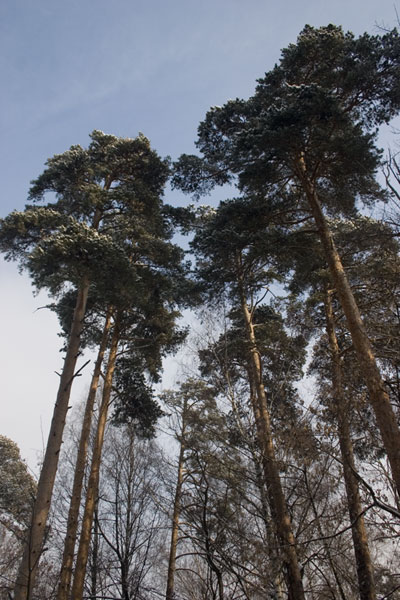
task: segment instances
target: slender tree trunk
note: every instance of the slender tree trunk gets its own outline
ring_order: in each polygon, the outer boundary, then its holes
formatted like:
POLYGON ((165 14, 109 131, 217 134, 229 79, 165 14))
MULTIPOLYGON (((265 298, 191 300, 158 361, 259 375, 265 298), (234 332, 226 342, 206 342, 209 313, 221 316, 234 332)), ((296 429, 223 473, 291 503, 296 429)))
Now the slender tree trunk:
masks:
MULTIPOLYGON (((329 565, 335 580, 340 597, 342 600, 346 600, 346 595, 344 591, 340 577, 338 573, 331 554, 330 548, 325 538, 325 534, 322 528, 320 518, 314 499, 313 493, 310 487, 307 474, 307 469, 304 467, 304 478, 306 489, 307 491, 317 527, 318 534, 321 539, 329 565)), ((326 574, 325 576, 326 582, 333 597, 336 598, 335 591, 331 584, 326 574)))
MULTIPOLYGON (((210 569, 210 585, 212 589, 212 581, 211 572, 214 573, 217 579, 218 600, 224 600, 224 587, 222 574, 221 570, 216 563, 214 559, 214 554, 210 537, 210 533, 207 518, 208 510, 209 484, 205 473, 203 470, 203 475, 206 486, 204 490, 204 497, 202 509, 202 515, 201 519, 202 523, 202 528, 205 538, 205 550, 206 560, 210 569)), ((217 595, 213 593, 214 599, 217 595)))
POLYGON ((389 460, 392 472, 392 476, 398 493, 400 496, 400 430, 375 358, 373 350, 366 331, 357 305, 332 236, 323 213, 316 190, 307 175, 304 159, 300 159, 298 163, 298 173, 318 229, 333 283, 341 304, 358 358, 361 371, 369 391, 369 397, 389 460))
POLYGON ((93 540, 92 550, 91 573, 90 582, 91 586, 90 599, 92 600, 96 600, 97 596, 97 587, 99 568, 99 535, 98 512, 98 498, 96 498, 94 513, 93 540))
POLYGON ((170 549, 167 578, 166 600, 174 600, 174 583, 176 567, 176 557, 179 528, 179 520, 181 507, 181 503, 183 479, 184 457, 185 447, 184 437, 185 433, 185 412, 187 408, 187 401, 185 398, 182 415, 182 424, 179 456, 178 461, 178 473, 173 508, 172 528, 170 545, 170 549))
POLYGON ((218 589, 219 596, 219 600, 224 600, 224 589, 222 575, 221 571, 218 568, 216 575, 217 575, 218 589))
POLYGON ((295 541, 277 466, 272 436, 270 418, 265 390, 263 386, 261 361, 257 346, 254 330, 252 316, 248 308, 241 278, 241 259, 238 255, 237 271, 240 299, 242 311, 245 322, 249 347, 248 361, 250 366, 251 386, 256 392, 258 402, 255 417, 263 464, 272 517, 276 527, 277 534, 282 550, 282 555, 286 570, 286 577, 289 600, 305 600, 304 592, 297 554, 295 541))
POLYGON ((335 403, 336 415, 338 425, 339 441, 343 466, 343 472, 345 483, 349 516, 352 527, 352 536, 356 563, 360 600, 376 600, 373 567, 369 550, 368 542, 364 519, 362 515, 362 508, 357 479, 355 475, 355 465, 353 449, 350 435, 349 420, 349 408, 344 396, 342 380, 342 373, 340 351, 336 334, 334 317, 330 290, 325 289, 324 300, 326 319, 326 325, 332 362, 332 375, 333 395, 335 403))
POLYGON ((101 458, 105 429, 110 401, 113 376, 117 354, 119 337, 118 321, 114 326, 104 384, 102 400, 100 408, 95 441, 93 452, 84 512, 78 552, 76 562, 74 578, 72 589, 72 598, 75 600, 82 600, 83 595, 84 583, 88 558, 91 533, 94 512, 98 494, 99 481, 101 458))
POLYGON ((264 407, 260 407, 259 388, 257 403, 253 408, 258 440, 262 454, 262 461, 264 474, 269 500, 271 515, 276 531, 279 542, 280 555, 285 568, 285 575, 288 591, 289 600, 299 600, 304 599, 304 593, 294 537, 292 531, 290 518, 288 514, 278 471, 272 437, 269 413, 266 404, 266 398, 261 400, 264 407))
MULTIPOLYGON (((269 549, 268 556, 270 562, 269 567, 271 574, 269 577, 265 577, 265 590, 267 590, 267 586, 273 586, 272 594, 275 600, 283 600, 282 581, 282 560, 279 554, 279 549, 274 539, 275 533, 271 526, 271 521, 267 496, 265 477, 263 471, 263 466, 260 460, 261 439, 263 435, 257 435, 257 439, 255 442, 251 441, 249 446, 255 471, 255 483, 259 491, 261 506, 261 514, 264 524, 267 543, 269 549)), ((253 387, 252 377, 248 366, 247 371, 250 387, 250 401, 253 412, 255 423, 259 423, 260 419, 256 391, 253 387)), ((231 395, 231 405, 241 432, 245 436, 238 411, 237 403, 233 399, 233 395, 231 395)), ((229 382, 229 375, 227 371, 225 373, 226 381, 229 382)))
MULTIPOLYGON (((115 491, 115 526, 116 552, 120 566, 121 588, 121 595, 123 600, 130 600, 129 577, 130 553, 130 547, 129 538, 132 532, 131 514, 133 509, 132 496, 132 488, 134 464, 134 434, 130 431, 128 440, 129 458, 129 467, 127 476, 128 484, 127 494, 120 498, 119 490, 120 484, 118 480, 115 491), (125 520, 123 517, 121 505, 125 507, 125 520)), ((139 587, 139 580, 137 584, 139 587)))
MULTIPOLYGON (((274 545, 276 548, 276 542, 274 543, 273 537, 275 535, 270 525, 270 517, 268 509, 268 503, 266 495, 266 478, 265 469, 263 469, 264 475, 258 459, 252 452, 253 461, 255 466, 256 478, 256 484, 259 490, 264 524, 268 544, 271 549, 269 554, 272 565, 272 576, 268 582, 274 586, 274 597, 278 600, 283 600, 282 583, 282 558, 279 546, 274 552, 274 545)), ((255 390, 251 389, 250 394, 250 398, 252 407, 257 430, 257 438, 258 448, 262 450, 263 444, 263 434, 261 426, 261 417, 256 396, 255 390)), ((250 387, 252 388, 251 378, 249 373, 250 387)))
POLYGON ((76 364, 79 353, 81 336, 90 282, 86 276, 79 287, 65 359, 55 406, 44 459, 37 490, 37 494, 33 510, 32 523, 17 577, 14 593, 14 600, 31 600, 38 563, 41 555, 46 531, 46 526, 57 469, 62 439, 76 364))
POLYGON ((85 470, 92 418, 94 404, 99 382, 102 364, 107 346, 108 339, 111 322, 111 308, 107 313, 101 341, 99 348, 86 405, 85 409, 76 461, 72 493, 70 504, 61 570, 57 596, 57 600, 68 600, 70 586, 72 575, 72 570, 76 540, 83 482, 85 470))

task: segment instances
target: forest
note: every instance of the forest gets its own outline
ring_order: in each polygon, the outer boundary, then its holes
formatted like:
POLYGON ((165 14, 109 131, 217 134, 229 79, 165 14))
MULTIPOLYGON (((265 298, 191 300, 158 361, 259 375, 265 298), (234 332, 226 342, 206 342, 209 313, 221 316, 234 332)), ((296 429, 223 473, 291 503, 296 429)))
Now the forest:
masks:
POLYGON ((282 50, 279 62, 258 80, 252 96, 211 107, 198 127, 197 154, 162 158, 143 134, 131 139, 93 130, 87 148, 77 145, 50 158, 29 189, 26 207, 0 220, 0 251, 29 275, 36 290, 45 290, 60 324, 63 363, 50 431, 38 481, 30 475, 15 442, 0 434, 0 600, 400 600, 400 142, 395 126, 400 110, 400 35, 397 29, 357 37, 336 25, 317 28, 305 26, 294 43, 282 50), (190 356, 177 384, 169 390, 162 386, 163 369, 177 354, 190 356), (84 369, 92 370, 86 401, 71 406, 74 382, 84 369), (188 195, 185 206, 163 201, 167 186, 188 195), (390 151, 380 150, 382 129, 391 134, 390 151), (88 365, 82 354, 89 347, 97 358, 88 365))

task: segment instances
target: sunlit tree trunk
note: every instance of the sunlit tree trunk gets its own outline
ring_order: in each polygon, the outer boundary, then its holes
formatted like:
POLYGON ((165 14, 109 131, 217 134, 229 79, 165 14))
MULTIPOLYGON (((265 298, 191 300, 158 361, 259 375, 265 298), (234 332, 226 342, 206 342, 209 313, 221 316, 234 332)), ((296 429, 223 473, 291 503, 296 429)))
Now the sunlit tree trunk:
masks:
MULTIPOLYGON (((282 560, 279 553, 279 549, 275 540, 275 530, 272 526, 267 493, 266 483, 262 464, 260 461, 260 450, 262 447, 262 431, 260 427, 256 428, 257 435, 255 441, 250 440, 249 447, 255 471, 255 483, 258 490, 261 505, 260 510, 265 530, 266 540, 268 548, 266 552, 270 561, 268 571, 264 576, 264 580, 266 583, 265 590, 268 586, 272 586, 275 600, 283 600, 282 579, 282 560)), ((248 365, 246 370, 250 389, 250 402, 256 426, 260 425, 260 414, 258 406, 257 395, 248 365)), ((236 416, 242 435, 246 435, 243 429, 236 401, 233 401, 233 393, 231 399, 232 410, 236 416)), ((231 380, 227 369, 224 374, 227 382, 231 380)))
MULTIPOLYGON (((310 503, 313 513, 316 526, 317 532, 322 544, 328 564, 335 580, 338 592, 341 600, 347 600, 340 576, 333 559, 330 547, 325 538, 325 534, 322 528, 320 517, 314 498, 313 490, 309 484, 307 473, 307 468, 303 468, 305 485, 310 503)), ((333 598, 336 597, 334 589, 326 574, 325 576, 325 580, 328 587, 333 598)))
POLYGON ((60 379, 60 383, 52 419, 46 450, 38 484, 37 493, 33 510, 32 522, 24 551, 17 578, 14 593, 14 600, 31 600, 37 568, 41 554, 46 531, 46 526, 57 469, 64 427, 69 406, 70 393, 74 377, 76 364, 80 349, 80 342, 89 288, 89 281, 86 277, 82 282, 78 292, 63 369, 60 379))
POLYGON ((77 533, 79 513, 86 462, 92 419, 94 404, 99 382, 102 364, 107 346, 108 339, 111 322, 111 308, 107 313, 104 327, 93 374, 85 409, 76 461, 72 493, 70 504, 67 526, 59 584, 57 596, 57 600, 68 600, 71 580, 75 546, 77 533))
MULTIPOLYGON (((277 600, 283 600, 281 567, 282 567, 282 554, 274 541, 274 532, 271 527, 271 520, 268 508, 269 506, 266 495, 266 470, 259 462, 257 457, 253 455, 253 461, 255 466, 256 476, 256 483, 259 490, 262 510, 262 514, 264 523, 267 540, 269 547, 269 553, 272 564, 271 575, 269 582, 274 588, 274 593, 277 600)), ((258 448, 262 451, 264 438, 261 424, 261 416, 257 399, 256 391, 252 385, 252 379, 249 372, 250 389, 250 399, 256 426, 258 448)))
POLYGON ((166 600, 174 600, 174 585, 176 566, 176 557, 179 529, 179 521, 181 506, 184 466, 185 440, 185 415, 187 408, 187 400, 185 397, 182 413, 182 424, 180 436, 180 448, 178 462, 178 469, 173 508, 172 526, 168 567, 167 577, 166 600))
POLYGON ((326 319, 326 328, 328 336, 332 363, 332 379, 334 406, 338 425, 339 441, 343 466, 343 471, 346 490, 349 516, 352 527, 352 533, 359 589, 360 600, 376 600, 373 567, 369 550, 368 542, 364 519, 362 515, 362 508, 355 468, 354 454, 350 435, 348 403, 345 399, 343 390, 340 351, 336 334, 334 316, 331 298, 331 290, 325 289, 324 300, 326 319))
POLYGON ((272 436, 270 417, 267 405, 267 400, 262 378, 262 367, 254 330, 252 315, 248 307, 241 276, 241 259, 239 254, 237 260, 237 275, 241 306, 246 328, 248 342, 249 346, 248 355, 249 370, 251 379, 251 386, 256 392, 258 402, 255 414, 257 433, 262 454, 262 459, 272 518, 275 525, 278 538, 282 548, 282 556, 286 569, 286 578, 289 600, 304 600, 304 592, 297 554, 295 542, 290 519, 287 509, 278 470, 272 436))
POLYGON ((361 372, 368 388, 370 402, 373 408, 379 429, 389 460, 395 485, 400 495, 400 431, 383 381, 366 331, 357 305, 332 236, 323 213, 316 190, 307 175, 304 160, 300 159, 298 163, 298 173, 300 178, 317 227, 333 283, 346 318, 347 324, 359 362, 361 372))
POLYGON ((89 549, 94 512, 98 494, 101 458, 105 429, 111 397, 112 383, 118 349, 119 335, 118 322, 115 322, 110 347, 107 368, 105 376, 102 400, 98 419, 97 428, 93 452, 84 512, 78 552, 76 561, 73 585, 72 588, 72 598, 75 600, 82 600, 89 549))
POLYGON ((91 588, 90 597, 91 600, 96 600, 97 596, 97 587, 99 571, 99 533, 98 510, 98 497, 95 502, 94 517, 93 533, 92 556, 91 564, 90 581, 90 590, 91 588))

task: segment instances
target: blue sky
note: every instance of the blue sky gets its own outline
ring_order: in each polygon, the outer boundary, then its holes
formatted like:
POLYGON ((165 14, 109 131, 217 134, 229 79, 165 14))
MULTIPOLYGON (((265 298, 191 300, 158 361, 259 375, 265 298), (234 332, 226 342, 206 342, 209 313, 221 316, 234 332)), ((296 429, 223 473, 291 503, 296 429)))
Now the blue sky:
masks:
MULTIPOLYGON (((210 106, 222 104, 231 97, 247 97, 253 92, 255 80, 278 61, 281 48, 294 41, 306 22, 317 27, 332 22, 356 33, 378 32, 377 26, 393 27, 397 20, 394 0, 307 0, 300 2, 293 0, 201 0, 2 0, 0 7, 0 69, 1 81, 0 104, 0 162, 2 169, 0 216, 24 206, 30 181, 42 171, 46 159, 74 144, 87 145, 89 131, 97 129, 117 135, 133 137, 141 130, 161 155, 176 157, 183 152, 192 152, 198 124, 210 106)), ((34 310, 46 302, 45 297, 33 298, 29 281, 18 274, 15 265, 0 263, 1 299, 1 329, 0 360, 6 379, 3 389, 4 416, 0 432, 15 440, 33 467, 36 450, 42 449, 42 436, 46 439, 57 381, 54 371, 60 369, 61 358, 55 317, 45 311, 34 310)), ((169 202, 183 202, 181 194, 168 193, 169 202)), ((79 385, 74 392, 75 401, 83 392, 79 385)))

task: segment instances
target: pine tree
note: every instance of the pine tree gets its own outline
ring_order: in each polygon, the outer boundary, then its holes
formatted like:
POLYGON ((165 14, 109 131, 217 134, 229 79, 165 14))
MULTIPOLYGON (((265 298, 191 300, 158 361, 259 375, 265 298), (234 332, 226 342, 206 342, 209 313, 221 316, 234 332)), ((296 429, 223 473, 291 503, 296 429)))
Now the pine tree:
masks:
POLYGON ((199 274, 213 291, 210 295, 214 298, 217 289, 220 295, 225 287, 232 300, 234 309, 241 314, 244 337, 248 379, 263 467, 265 480, 268 484, 269 501, 273 520, 282 551, 289 598, 300 599, 304 597, 304 592, 295 541, 280 479, 271 425, 271 419, 263 377, 262 355, 256 331, 256 310, 261 301, 265 287, 269 286, 275 277, 272 269, 269 255, 261 252, 256 242, 262 239, 262 246, 267 247, 270 232, 268 227, 252 229, 255 219, 254 215, 247 220, 243 216, 249 216, 248 203, 240 200, 222 203, 217 211, 212 211, 203 221, 201 229, 194 238, 193 246, 199 261, 199 274))
POLYGON ((53 193, 55 200, 41 207, 37 204, 27 205, 25 212, 13 212, 1 222, 0 247, 6 254, 6 258, 18 260, 21 267, 27 270, 37 288, 44 288, 56 296, 69 284, 77 288, 76 304, 66 349, 66 354, 46 452, 40 477, 31 530, 15 589, 15 599, 28 600, 32 594, 37 566, 39 561, 62 440, 62 436, 76 363, 80 349, 80 339, 88 294, 91 282, 106 288, 105 280, 114 281, 127 276, 131 269, 130 260, 115 237, 115 221, 132 218, 140 212, 144 219, 150 217, 155 207, 159 208, 161 194, 168 175, 168 164, 157 156, 144 136, 133 139, 122 139, 95 131, 91 134, 91 143, 87 150, 77 146, 48 160, 46 169, 32 184, 29 196, 35 203, 44 200, 47 193, 53 193))
POLYGON ((237 99, 211 109, 199 127, 198 147, 205 159, 183 155, 177 166, 175 183, 187 191, 205 192, 217 183, 236 180, 242 192, 264 198, 272 209, 313 218, 319 234, 332 280, 341 303, 369 392, 370 399, 391 465, 393 479, 400 494, 400 431, 361 316, 325 215, 339 214, 352 215, 356 201, 372 202, 382 195, 374 176, 380 163, 380 153, 375 146, 376 126, 389 121, 399 110, 400 38, 396 30, 380 36, 363 35, 358 38, 336 26, 330 25, 318 29, 308 26, 300 33, 298 40, 283 51, 280 63, 259 81, 254 96, 247 101, 237 99))

